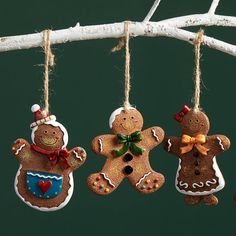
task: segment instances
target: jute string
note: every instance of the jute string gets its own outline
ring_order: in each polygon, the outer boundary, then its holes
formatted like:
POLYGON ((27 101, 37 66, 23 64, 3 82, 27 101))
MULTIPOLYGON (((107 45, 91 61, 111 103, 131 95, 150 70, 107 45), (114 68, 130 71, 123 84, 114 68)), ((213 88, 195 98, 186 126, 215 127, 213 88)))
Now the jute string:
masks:
POLYGON ((122 37, 119 41, 117 45, 111 49, 111 52, 115 52, 120 51, 125 45, 125 72, 124 77, 125 81, 124 86, 124 97, 123 104, 124 110, 128 110, 131 106, 129 100, 129 96, 131 88, 130 79, 130 58, 129 41, 130 37, 129 30, 129 21, 125 21, 124 24, 124 29, 125 37, 122 37))
POLYGON ((54 60, 54 56, 51 50, 51 43, 50 38, 51 30, 46 30, 43 32, 43 36, 44 44, 43 44, 45 56, 44 71, 44 82, 43 91, 44 107, 43 111, 47 114, 49 113, 49 80, 50 68, 54 66, 55 64, 54 60))
POLYGON ((193 101, 194 101, 194 107, 193 109, 196 113, 200 111, 200 102, 201 84, 201 78, 200 61, 201 55, 200 50, 203 39, 204 32, 205 31, 201 30, 196 34, 196 37, 194 43, 195 61, 195 69, 194 73, 195 77, 194 79, 195 89, 193 101))

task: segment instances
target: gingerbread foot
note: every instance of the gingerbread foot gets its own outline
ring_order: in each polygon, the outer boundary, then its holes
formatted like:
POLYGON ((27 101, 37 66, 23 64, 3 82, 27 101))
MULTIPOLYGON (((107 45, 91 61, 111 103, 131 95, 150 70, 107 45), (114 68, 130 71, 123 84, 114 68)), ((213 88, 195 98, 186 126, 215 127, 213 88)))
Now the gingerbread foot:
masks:
POLYGON ((186 195, 184 196, 184 200, 187 204, 191 205, 195 205, 199 203, 201 199, 201 197, 199 196, 186 195))
POLYGON ((218 204, 218 199, 215 195, 211 194, 209 195, 203 196, 202 202, 203 201, 205 205, 214 206, 218 204))
POLYGON ((107 174, 103 172, 98 172, 100 173, 96 173, 92 174, 88 177, 87 182, 92 191, 100 195, 107 195, 114 191, 118 186, 118 184, 115 184, 113 180, 110 178, 109 178, 107 174))
POLYGON ((161 188, 165 181, 165 179, 163 175, 159 173, 152 171, 151 171, 142 175, 137 181, 137 178, 134 182, 132 178, 133 177, 129 178, 132 185, 134 185, 135 189, 145 194, 148 194, 156 191, 160 188, 161 188))

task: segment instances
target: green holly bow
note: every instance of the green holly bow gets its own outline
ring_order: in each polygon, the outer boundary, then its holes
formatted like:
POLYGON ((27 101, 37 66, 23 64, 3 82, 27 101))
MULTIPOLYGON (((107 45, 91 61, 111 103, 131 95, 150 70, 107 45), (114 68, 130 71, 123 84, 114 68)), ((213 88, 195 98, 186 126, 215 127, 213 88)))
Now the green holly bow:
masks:
POLYGON ((144 149, 137 146, 136 145, 135 143, 139 142, 142 140, 141 135, 141 131, 137 131, 129 135, 117 134, 117 138, 118 138, 117 142, 120 144, 124 144, 122 148, 118 150, 114 150, 114 153, 116 157, 119 157, 124 154, 129 150, 135 154, 136 155, 140 155, 143 153, 144 149))

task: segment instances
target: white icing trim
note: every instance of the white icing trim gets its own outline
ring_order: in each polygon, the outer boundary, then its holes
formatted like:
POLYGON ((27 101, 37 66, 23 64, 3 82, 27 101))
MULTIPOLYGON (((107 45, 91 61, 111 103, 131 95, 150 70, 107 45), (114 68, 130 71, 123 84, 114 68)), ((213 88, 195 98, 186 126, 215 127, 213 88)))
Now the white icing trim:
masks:
POLYGON ((207 182, 206 180, 206 185, 209 186, 217 183, 217 180, 216 179, 212 179, 212 181, 208 180, 207 182))
POLYGON ((149 172, 142 177, 140 179, 136 184, 137 187, 142 181, 143 180, 149 175, 153 172, 149 172))
POLYGON ((204 183, 202 182, 198 183, 200 184, 196 183, 193 183, 192 186, 194 188, 200 187, 204 187, 204 183))
MULTIPOLYGON (((45 124, 51 125, 55 127, 59 127, 63 133, 64 134, 63 137, 63 143, 64 143, 62 147, 63 148, 65 148, 67 146, 68 142, 68 133, 65 127, 60 123, 55 120, 51 120, 44 123, 45 124)), ((34 140, 35 134, 35 132, 38 128, 38 126, 36 126, 32 129, 31 138, 33 143, 35 144, 34 140)))
POLYGON ((184 181, 181 181, 179 182, 180 186, 185 186, 185 188, 188 188, 189 185, 188 184, 183 182, 184 181))
MULTIPOLYGON (((124 107, 121 107, 119 108, 112 112, 112 113, 109 119, 109 127, 112 128, 112 124, 114 121, 116 116, 120 114, 124 109, 124 107)), ((131 107, 128 109, 135 109, 137 108, 131 107)))
POLYGON ((167 143, 168 141, 168 152, 170 152, 172 144, 171 141, 171 139, 168 139, 167 143))
POLYGON ((108 182, 112 187, 116 187, 115 186, 112 182, 106 175, 105 173, 101 173, 99 174, 103 175, 104 179, 108 181, 108 182))
POLYGON ((103 151, 103 147, 102 140, 100 137, 98 140, 99 148, 99 152, 102 152, 103 151))
POLYGON ((52 179, 61 180, 62 178, 62 176, 59 177, 55 176, 48 176, 42 175, 37 173, 27 172, 27 175, 36 176, 42 178, 48 179, 48 178, 52 179))
POLYGON ((224 151, 225 149, 222 143, 222 139, 221 141, 220 137, 217 137, 218 142, 219 140, 219 145, 220 145, 222 150, 224 151))
POLYGON ((200 191, 197 192, 187 191, 180 189, 179 188, 177 184, 178 184, 179 171, 181 170, 181 160, 179 157, 179 165, 177 171, 175 182, 176 190, 183 194, 195 196, 199 196, 208 195, 219 191, 223 189, 225 185, 225 181, 223 176, 220 170, 216 161, 216 157, 214 157, 213 160, 213 166, 212 166, 215 171, 215 174, 218 178, 219 184, 216 188, 209 191, 204 191, 200 192, 200 191))
POLYGON ((16 150, 15 155, 18 155, 21 150, 27 145, 25 144, 23 144, 16 150))
POLYGON ((159 138, 156 133, 154 127, 151 131, 153 136, 154 136, 157 142, 161 141, 159 139, 159 138))
POLYGON ((74 149, 73 152, 75 155, 75 157, 81 161, 83 161, 82 157, 78 155, 78 154, 74 149))
POLYGON ((71 198, 73 193, 74 187, 73 173, 71 172, 69 175, 69 181, 70 187, 68 191, 68 194, 64 202, 62 202, 59 206, 50 208, 42 207, 35 206, 33 205, 29 202, 24 199, 20 194, 17 187, 18 183, 18 178, 20 174, 20 171, 22 167, 22 165, 21 164, 17 172, 15 179, 14 185, 15 191, 18 197, 25 203, 29 206, 40 211, 48 212, 53 211, 55 211, 61 209, 67 205, 71 198))

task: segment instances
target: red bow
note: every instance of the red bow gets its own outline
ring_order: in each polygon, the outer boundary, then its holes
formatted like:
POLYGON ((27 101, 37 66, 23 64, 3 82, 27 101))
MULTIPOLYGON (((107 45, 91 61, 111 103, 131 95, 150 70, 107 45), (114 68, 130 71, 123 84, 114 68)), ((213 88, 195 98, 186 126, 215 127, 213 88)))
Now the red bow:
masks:
POLYGON ((181 111, 178 113, 174 115, 174 119, 179 122, 181 122, 183 118, 191 109, 186 105, 184 105, 181 111))
POLYGON ((32 149, 37 152, 46 156, 47 156, 48 160, 49 160, 48 165, 49 168, 52 169, 54 168, 57 163, 59 163, 62 169, 66 169, 70 167, 69 163, 68 163, 66 158, 69 156, 69 153, 67 149, 66 148, 62 149, 53 150, 51 151, 43 149, 38 146, 34 144, 31 144, 32 149))

